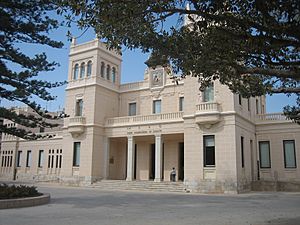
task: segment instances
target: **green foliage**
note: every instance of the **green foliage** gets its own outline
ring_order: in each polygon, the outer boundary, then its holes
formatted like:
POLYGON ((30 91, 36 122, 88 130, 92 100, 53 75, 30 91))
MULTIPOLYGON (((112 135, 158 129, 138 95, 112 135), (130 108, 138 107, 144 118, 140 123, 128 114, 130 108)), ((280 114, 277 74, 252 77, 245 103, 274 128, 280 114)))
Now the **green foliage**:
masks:
POLYGON ((300 0, 273 0, 267 1, 255 0, 251 1, 237 0, 214 1, 206 0, 195 1, 189 0, 143 1, 135 0, 129 1, 107 0, 88 1, 82 0, 61 0, 62 6, 68 8, 73 12, 73 17, 70 13, 67 18, 79 18, 78 25, 82 28, 93 27, 98 36, 107 41, 110 47, 117 48, 123 45, 130 49, 139 48, 145 52, 152 51, 157 55, 166 57, 170 62, 174 71, 184 75, 198 76, 201 86, 205 86, 213 80, 218 80, 223 84, 228 86, 234 93, 238 93, 245 97, 279 93, 290 94, 295 94, 300 98, 300 4, 300 0), (181 24, 184 17, 185 23, 181 24))
MULTIPOLYGON (((38 116, 19 115, 12 109, 6 109, 0 106, 0 118, 8 119, 24 127, 50 127, 57 126, 57 124, 45 122, 45 118, 54 119, 44 111, 40 105, 31 98, 36 97, 46 101, 50 101, 56 98, 49 93, 50 89, 64 84, 64 82, 57 82, 53 83, 36 79, 40 72, 51 71, 59 64, 52 62, 48 62, 47 57, 45 53, 38 54, 33 57, 24 54, 19 47, 20 44, 37 44, 46 45, 55 48, 61 48, 63 44, 48 37, 49 32, 54 29, 58 28, 59 22, 49 17, 49 12, 56 10, 57 6, 51 0, 12 0, 8 1, 4 0, 0 0, 0 16, 1 20, 0 27, 0 100, 5 99, 9 101, 13 101, 20 102, 28 106, 34 110, 38 116)), ((12 128, 7 127, 0 124, 0 131, 9 134, 28 139, 34 139, 37 137, 31 134, 28 129, 12 128)))
POLYGON ((34 197, 42 195, 42 194, 37 191, 36 187, 32 186, 21 185, 17 186, 13 185, 10 186, 6 184, 0 184, 0 199, 8 199, 21 198, 30 197, 34 197))

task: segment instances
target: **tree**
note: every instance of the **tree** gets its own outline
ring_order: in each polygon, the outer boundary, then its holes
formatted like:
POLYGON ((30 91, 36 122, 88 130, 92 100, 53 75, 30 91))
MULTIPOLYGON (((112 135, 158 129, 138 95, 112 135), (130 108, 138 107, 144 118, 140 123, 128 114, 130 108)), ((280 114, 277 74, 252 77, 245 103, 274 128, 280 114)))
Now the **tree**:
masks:
POLYGON ((55 122, 46 119, 57 119, 46 112, 40 105, 33 100, 34 96, 45 101, 50 101, 56 99, 49 93, 49 89, 60 86, 63 82, 52 83, 47 81, 42 81, 37 78, 40 72, 51 71, 58 63, 48 61, 45 53, 38 54, 33 57, 24 54, 18 47, 19 44, 38 44, 47 45, 56 48, 62 48, 63 43, 52 40, 47 36, 50 30, 58 28, 59 22, 49 17, 48 13, 56 9, 58 7, 49 0, 0 0, 0 16, 1 20, 0 27, 0 98, 10 101, 20 102, 30 107, 36 113, 32 114, 19 114, 13 109, 8 109, 4 107, 0 107, 0 118, 8 119, 24 128, 8 127, 0 124, 0 131, 9 134, 19 137, 29 139, 35 139, 39 137, 31 132, 29 128, 58 126, 55 122))
POLYGON ((170 62, 175 72, 180 72, 184 75, 198 76, 201 86, 206 86, 213 80, 217 79, 223 84, 228 86, 234 93, 238 93, 247 98, 253 96, 282 93, 289 95, 297 94, 297 106, 285 107, 285 113, 300 124, 300 86, 299 82, 300 78, 300 2, 296 0, 272 0, 268 1, 258 0, 247 1, 241 0, 226 0, 222 1, 200 0, 196 1, 192 0, 139 1, 141 0, 123 1, 116 0, 78 1, 71 1, 62 1, 62 5, 69 8, 79 18, 78 23, 80 27, 93 27, 98 36, 107 41, 110 47, 117 48, 121 45, 131 48, 140 48, 145 52, 152 51, 158 56, 166 56, 170 62), (179 20, 183 26, 177 26, 179 20), (170 26, 171 21, 175 22, 170 26))

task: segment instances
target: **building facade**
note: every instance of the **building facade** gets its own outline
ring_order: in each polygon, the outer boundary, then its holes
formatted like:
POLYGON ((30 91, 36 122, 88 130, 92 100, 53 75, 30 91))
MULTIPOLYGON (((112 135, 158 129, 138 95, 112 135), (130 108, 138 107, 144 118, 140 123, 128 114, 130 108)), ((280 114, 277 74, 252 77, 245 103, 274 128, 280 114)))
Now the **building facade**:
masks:
MULTIPOLYGON (((170 181, 170 172, 175 168, 177 182, 183 182, 187 189, 196 192, 209 192, 236 193, 250 190, 252 182, 258 180, 292 182, 300 183, 300 126, 288 120, 281 114, 266 114, 265 97, 245 99, 233 93, 225 86, 216 81, 201 92, 196 78, 188 77, 176 84, 169 77, 169 68, 159 67, 146 69, 143 81, 133 83, 121 84, 121 56, 116 52, 108 50, 104 44, 96 39, 88 43, 78 44, 73 41, 70 49, 68 83, 66 90, 65 113, 70 116, 64 119, 63 125, 55 130, 45 132, 55 133, 51 138, 28 142, 2 133, 0 179, 55 181, 70 184, 89 184, 103 180, 153 180, 153 182, 163 182, 170 181)), ((4 119, 3 123, 10 127, 16 125, 4 119)))

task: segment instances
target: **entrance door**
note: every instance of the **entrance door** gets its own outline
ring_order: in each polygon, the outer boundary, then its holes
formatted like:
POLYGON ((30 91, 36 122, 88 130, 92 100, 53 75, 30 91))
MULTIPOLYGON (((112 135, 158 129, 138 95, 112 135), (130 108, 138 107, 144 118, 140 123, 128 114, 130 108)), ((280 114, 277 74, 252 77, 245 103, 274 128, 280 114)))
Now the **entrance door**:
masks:
POLYGON ((155 176, 155 144, 151 144, 150 147, 149 163, 149 178, 150 180, 154 180, 155 176))
POLYGON ((184 143, 182 142, 179 143, 178 156, 178 180, 183 181, 184 179, 184 143))

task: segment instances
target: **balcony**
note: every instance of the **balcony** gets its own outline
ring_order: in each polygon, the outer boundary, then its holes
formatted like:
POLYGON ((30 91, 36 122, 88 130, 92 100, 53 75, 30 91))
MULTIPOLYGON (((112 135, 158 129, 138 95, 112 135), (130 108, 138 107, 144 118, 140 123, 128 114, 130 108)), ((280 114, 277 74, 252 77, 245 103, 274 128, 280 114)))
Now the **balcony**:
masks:
POLYGON ((195 118, 197 124, 199 125, 203 125, 208 128, 212 126, 214 124, 219 122, 220 120, 220 104, 215 102, 205 102, 207 103, 203 103, 196 105, 196 109, 195 118))
POLYGON ((130 125, 147 124, 163 123, 176 122, 183 122, 183 112, 173 112, 171 113, 154 114, 148 115, 139 115, 135 116, 119 117, 111 118, 107 119, 106 124, 106 126, 126 126, 130 125))
POLYGON ((80 116, 76 116, 74 117, 70 117, 69 120, 68 131, 73 135, 79 135, 84 132, 84 129, 86 121, 85 117, 80 116))

